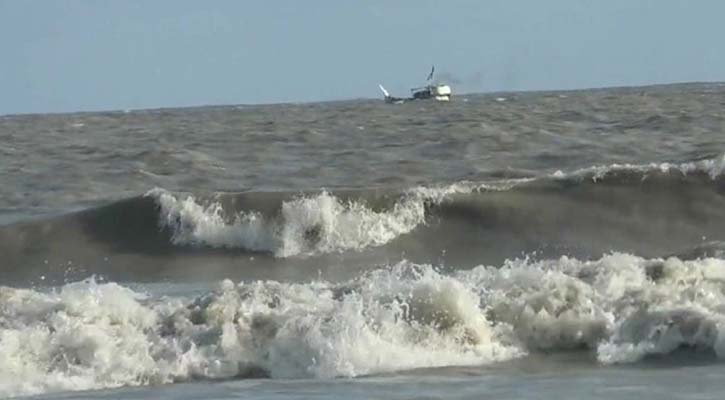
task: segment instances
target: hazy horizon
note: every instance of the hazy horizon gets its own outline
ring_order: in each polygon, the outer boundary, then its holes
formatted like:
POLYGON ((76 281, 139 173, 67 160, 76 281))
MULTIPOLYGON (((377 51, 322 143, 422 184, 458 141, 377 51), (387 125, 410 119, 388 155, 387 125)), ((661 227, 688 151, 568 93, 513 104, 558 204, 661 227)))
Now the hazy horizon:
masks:
POLYGON ((96 3, 71 0, 44 3, 0 0, 0 42, 5 62, 0 63, 0 115, 14 114, 164 108, 212 105, 293 103, 316 102, 379 97, 378 82, 394 94, 403 95, 424 81, 431 64, 436 64, 437 78, 452 84, 454 94, 577 89, 681 83, 725 81, 725 54, 719 51, 725 28, 719 22, 725 3, 705 0, 693 4, 678 0, 605 2, 562 0, 541 4, 534 1, 455 1, 446 3, 410 1, 344 4, 326 0, 302 3, 283 1, 273 3, 221 1, 210 3, 178 1, 96 3))
MULTIPOLYGON (((55 114, 76 114, 102 112, 126 112, 156 110, 192 108, 217 107, 252 106, 267 106, 293 104, 310 104, 373 100, 377 99, 384 100, 381 92, 379 96, 357 97, 320 100, 294 101, 274 101, 254 103, 220 103, 192 104, 172 106, 156 106, 141 108, 112 108, 88 110, 57 111, 41 112, 23 112, 0 114, 0 116, 55 114)), ((483 91, 477 92, 473 91, 461 92, 454 91, 453 98, 466 96, 502 94, 509 93, 563 92, 571 92, 608 89, 647 88, 662 86, 681 86, 704 84, 721 84, 725 85, 725 80, 721 81, 685 81, 628 85, 599 86, 565 89, 548 89, 544 88, 540 89, 504 90, 483 91)), ((407 96, 407 93, 400 93, 407 96)), ((398 93, 392 93, 394 96, 398 93)))

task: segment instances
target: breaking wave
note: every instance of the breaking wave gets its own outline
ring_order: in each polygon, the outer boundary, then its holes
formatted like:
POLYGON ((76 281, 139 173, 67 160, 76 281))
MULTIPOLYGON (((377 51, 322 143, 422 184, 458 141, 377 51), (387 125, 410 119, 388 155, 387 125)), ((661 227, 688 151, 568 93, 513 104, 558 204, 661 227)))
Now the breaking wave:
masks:
POLYGON ((717 158, 677 164, 669 163, 642 165, 613 165, 587 168, 568 174, 558 171, 547 177, 536 179, 528 178, 482 183, 462 182, 439 188, 417 188, 406 192, 385 209, 376 210, 358 198, 345 201, 326 191, 317 194, 303 195, 283 202, 275 215, 265 215, 255 210, 241 210, 230 216, 220 202, 197 201, 193 195, 177 196, 163 189, 154 189, 146 195, 155 198, 161 209, 160 225, 172 231, 171 241, 178 245, 203 245, 212 247, 233 248, 269 252, 279 257, 320 254, 362 249, 384 245, 424 224, 433 207, 445 208, 455 195, 511 190, 516 187, 523 191, 537 188, 550 191, 564 184, 584 181, 614 184, 647 179, 662 180, 662 186, 682 185, 688 176, 696 179, 705 175, 713 181, 720 177, 725 166, 725 156, 717 158))
POLYGON ((155 198, 161 208, 160 225, 172 231, 171 242, 180 245, 204 245, 213 247, 242 248, 247 250, 269 252, 278 257, 320 254, 362 249, 383 245, 425 223, 426 210, 431 204, 438 203, 448 195, 456 193, 469 193, 473 190, 472 186, 458 184, 439 189, 420 188, 405 194, 388 209, 378 211, 370 208, 364 202, 352 200, 344 201, 326 191, 314 195, 302 196, 283 202, 277 215, 267 216, 254 210, 238 212, 230 221, 220 203, 216 202, 206 205, 198 204, 193 196, 179 198, 162 189, 151 190, 147 195, 155 198))
MULTIPOLYGON (((354 269, 405 258, 420 263, 442 262, 468 269, 479 263, 500 264, 503 260, 534 254, 543 259, 566 255, 588 260, 616 250, 649 258, 692 251, 691 258, 709 254, 707 244, 724 242, 725 211, 723 171, 725 156, 691 162, 593 167, 567 173, 555 172, 542 176, 402 189, 376 189, 304 192, 180 193, 157 188, 141 196, 55 218, 0 226, 0 245, 6 282, 27 282, 42 276, 57 282, 79 279, 93 272, 115 281, 127 280, 144 281, 176 276, 181 269, 191 278, 261 278, 263 272, 284 267, 288 272, 304 264, 310 268, 295 278, 315 276, 318 270, 341 265, 354 275, 354 269), (200 264, 206 265, 204 273, 196 267, 200 264)), ((267 278, 280 279, 272 273, 267 278)))
POLYGON ((458 365, 488 365, 542 351, 551 352, 579 349, 591 352, 603 364, 635 362, 652 355, 665 356, 681 348, 725 358, 725 260, 710 258, 685 261, 678 258, 650 259, 615 252, 596 260, 584 261, 566 257, 536 261, 524 259, 508 261, 501 266, 480 266, 471 270, 443 273, 440 269, 406 261, 360 274, 354 279, 338 283, 318 279, 307 283, 286 283, 274 281, 220 282, 215 289, 194 297, 160 295, 127 288, 118 284, 85 280, 46 291, 0 287, 0 381, 0 396, 11 396, 56 391, 153 384, 203 379, 259 377, 284 378, 315 377, 348 377, 419 368, 458 365))

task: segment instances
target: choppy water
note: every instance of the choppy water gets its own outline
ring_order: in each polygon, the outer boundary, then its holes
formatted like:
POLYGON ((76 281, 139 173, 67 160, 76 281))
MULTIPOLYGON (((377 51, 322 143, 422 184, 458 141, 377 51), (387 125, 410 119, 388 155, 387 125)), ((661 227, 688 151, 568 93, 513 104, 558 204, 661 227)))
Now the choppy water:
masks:
POLYGON ((350 396, 357 398, 522 398, 557 397, 606 398, 721 398, 725 388, 720 379, 725 351, 725 198, 725 84, 693 84, 639 88, 459 96, 448 104, 425 102, 390 105, 375 100, 264 106, 242 106, 0 117, 0 396, 38 395, 44 398, 289 398, 350 396))

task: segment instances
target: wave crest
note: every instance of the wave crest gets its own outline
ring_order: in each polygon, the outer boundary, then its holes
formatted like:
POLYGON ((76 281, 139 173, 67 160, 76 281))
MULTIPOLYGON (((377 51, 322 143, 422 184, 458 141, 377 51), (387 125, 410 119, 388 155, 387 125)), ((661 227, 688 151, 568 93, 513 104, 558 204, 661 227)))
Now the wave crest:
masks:
POLYGON ((473 188, 458 184, 441 189, 421 188, 413 190, 403 196, 388 209, 378 211, 371 208, 363 202, 352 200, 344 201, 326 191, 313 195, 302 196, 283 202, 277 215, 266 216, 254 210, 241 211, 231 218, 225 218, 222 206, 217 201, 207 205, 199 204, 192 195, 180 198, 163 189, 153 189, 146 195, 155 197, 161 209, 160 223, 162 227, 171 229, 173 243, 179 245, 204 245, 212 247, 241 248, 248 250, 270 252, 279 257, 333 253, 381 246, 414 229, 425 222, 427 205, 440 201, 451 193, 470 192, 473 188))

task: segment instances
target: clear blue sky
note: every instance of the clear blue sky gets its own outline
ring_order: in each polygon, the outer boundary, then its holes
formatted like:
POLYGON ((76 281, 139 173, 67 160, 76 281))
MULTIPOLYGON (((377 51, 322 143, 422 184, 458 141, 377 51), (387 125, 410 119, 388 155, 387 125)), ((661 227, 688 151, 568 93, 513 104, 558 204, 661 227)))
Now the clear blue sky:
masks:
POLYGON ((461 92, 556 89, 694 81, 725 81, 725 0, 440 0, 365 1, 323 0, 187 1, 183 0, 51 1, 0 0, 0 114, 165 107, 190 105, 314 101, 378 96, 377 82, 385 83, 391 91, 404 95, 409 87, 423 82, 431 64, 461 92))

